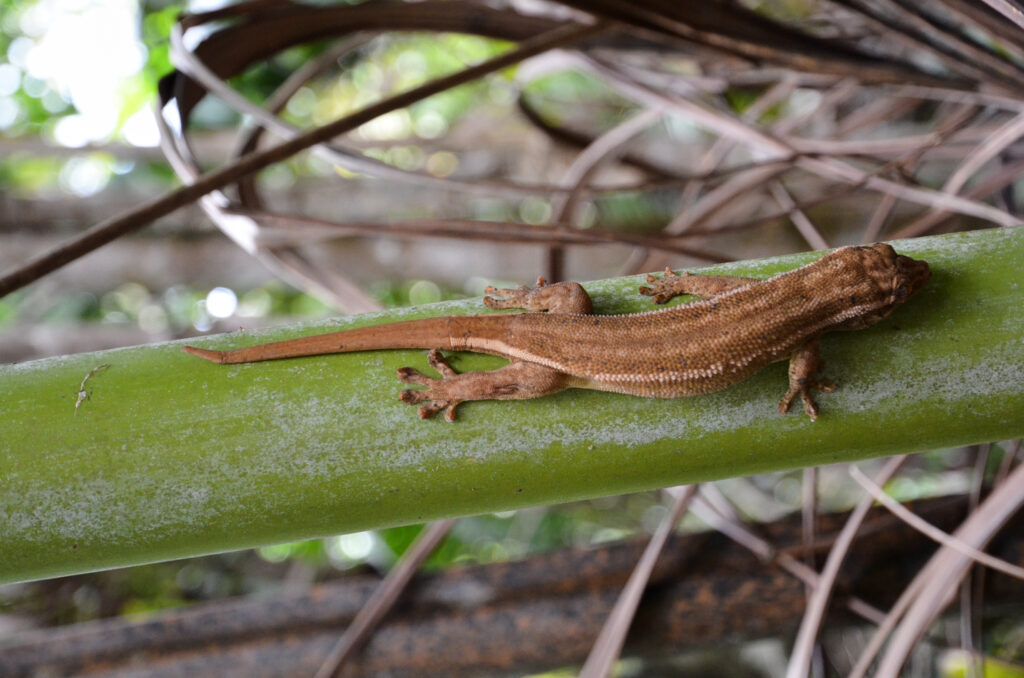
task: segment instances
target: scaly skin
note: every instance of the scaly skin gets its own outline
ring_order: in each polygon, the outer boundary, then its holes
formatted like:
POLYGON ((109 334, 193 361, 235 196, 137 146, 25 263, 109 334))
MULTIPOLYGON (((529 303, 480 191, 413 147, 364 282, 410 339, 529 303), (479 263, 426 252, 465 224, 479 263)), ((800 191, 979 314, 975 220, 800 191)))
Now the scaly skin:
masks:
POLYGON ((218 363, 236 363, 328 353, 405 348, 467 350, 506 357, 512 364, 492 372, 455 374, 434 349, 430 363, 442 373, 442 379, 432 379, 408 367, 398 371, 402 381, 428 386, 427 390, 403 390, 402 400, 421 404, 421 418, 443 411, 453 421, 457 404, 467 400, 533 398, 574 386, 651 397, 682 397, 717 391, 748 377, 774 362, 791 357, 790 386, 779 407, 784 413, 798 394, 808 415, 815 419, 818 411, 809 393, 814 389, 831 390, 831 383, 813 379, 822 366, 817 354, 817 340, 827 331, 861 329, 884 319, 922 287, 931 276, 927 263, 899 255, 887 244, 866 247, 843 247, 813 263, 765 281, 736 277, 676 275, 667 270, 664 279, 647 278, 656 287, 640 289, 660 304, 681 293, 704 297, 701 301, 661 310, 625 315, 591 316, 591 302, 584 289, 575 283, 543 284, 534 289, 488 290, 507 299, 484 298, 491 308, 522 308, 539 312, 508 315, 453 316, 402 322, 331 333, 224 352, 185 347, 187 352, 218 363))

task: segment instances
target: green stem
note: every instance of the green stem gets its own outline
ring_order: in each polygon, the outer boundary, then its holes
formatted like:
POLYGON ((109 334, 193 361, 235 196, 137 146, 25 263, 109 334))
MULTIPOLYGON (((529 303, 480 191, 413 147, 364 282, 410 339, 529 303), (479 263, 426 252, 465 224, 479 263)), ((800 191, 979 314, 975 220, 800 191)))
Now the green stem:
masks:
MULTIPOLYGON (((775 404, 786 387, 785 364, 774 365, 746 382, 709 396, 659 401, 577 389, 534 401, 469 403, 461 406, 457 423, 418 420, 415 409, 398 402, 397 366, 425 366, 423 351, 383 351, 227 366, 213 365, 182 353, 177 342, 56 358, 0 368, 0 406, 7 422, 0 434, 0 583, 46 577, 439 518, 559 502, 733 476, 1024 436, 1024 228, 1006 228, 896 242, 897 250, 930 262, 934 273, 928 287, 886 321, 868 330, 827 335, 821 345, 827 373, 841 388, 818 398, 822 414, 816 423, 802 414, 778 415, 775 404), (85 375, 103 364, 83 385, 89 396, 76 405, 85 375)), ((482 312, 478 299, 200 340, 204 346, 224 348, 341 328, 437 314, 482 312)), ((635 294, 639 277, 588 283, 599 314, 649 309, 647 300, 635 294)), ((817 255, 803 254, 713 267, 709 272, 763 277, 807 263, 817 255)), ((501 360, 460 353, 454 361, 458 370, 494 368, 501 360)))

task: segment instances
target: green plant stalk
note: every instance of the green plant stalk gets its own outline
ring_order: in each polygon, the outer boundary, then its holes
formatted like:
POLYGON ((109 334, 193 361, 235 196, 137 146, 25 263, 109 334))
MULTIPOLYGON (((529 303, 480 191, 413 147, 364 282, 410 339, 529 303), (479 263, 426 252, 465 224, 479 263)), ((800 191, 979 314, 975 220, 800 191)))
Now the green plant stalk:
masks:
MULTIPOLYGON (((660 401, 577 389, 533 401, 464 403, 456 423, 418 420, 415 409, 399 402, 396 367, 426 365, 423 351, 386 351, 220 366, 184 354, 176 342, 55 358, 0 368, 0 407, 6 422, 0 434, 0 584, 407 523, 628 492, 706 480, 1024 436, 1024 228, 1007 228, 896 242, 898 251, 929 261, 934 274, 928 286, 889 319, 868 330, 827 335, 821 343, 827 374, 840 389, 817 397, 822 414, 815 423, 799 412, 780 416, 775 405, 786 387, 786 366, 782 362, 721 393, 660 401), (93 368, 107 364, 84 384, 89 396, 75 408, 82 380, 93 368)), ((348 327, 430 315, 485 312, 477 299, 192 341, 207 347, 227 348, 348 327)), ((635 277, 588 283, 599 314, 651 308, 635 277)), ((764 277, 808 263, 818 255, 802 254, 713 267, 709 272, 764 277)), ((457 370, 494 368, 503 362, 493 357, 455 354, 457 370)))

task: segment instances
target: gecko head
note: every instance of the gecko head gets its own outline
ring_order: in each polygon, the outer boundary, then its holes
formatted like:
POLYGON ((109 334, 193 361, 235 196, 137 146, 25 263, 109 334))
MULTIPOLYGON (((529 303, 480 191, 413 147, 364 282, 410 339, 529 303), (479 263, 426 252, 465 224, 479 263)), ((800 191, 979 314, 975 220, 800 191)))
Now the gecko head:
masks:
POLYGON ((919 291, 930 280, 931 272, 927 262, 896 253, 890 245, 883 243, 877 243, 866 248, 876 260, 873 276, 889 294, 889 304, 894 307, 903 303, 919 291))
POLYGON ((850 276, 850 290, 857 289, 856 293, 851 295, 851 307, 856 309, 856 313, 842 324, 842 329, 859 329, 873 324, 885 318, 920 290, 929 281, 931 273, 927 262, 898 254, 889 244, 877 243, 869 246, 847 247, 835 251, 831 255, 838 255, 846 274, 850 276))

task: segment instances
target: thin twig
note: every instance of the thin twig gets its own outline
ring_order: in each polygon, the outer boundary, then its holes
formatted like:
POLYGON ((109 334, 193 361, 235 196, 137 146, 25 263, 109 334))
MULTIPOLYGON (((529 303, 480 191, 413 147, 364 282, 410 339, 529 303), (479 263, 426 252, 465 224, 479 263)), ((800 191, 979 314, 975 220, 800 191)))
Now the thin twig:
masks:
MULTIPOLYGON (((803 468, 801 485, 802 493, 801 509, 802 527, 801 533, 803 547, 805 551, 805 562, 809 567, 816 568, 815 557, 813 546, 816 540, 816 528, 819 499, 818 487, 819 467, 815 466, 803 468)), ((807 587, 807 595, 809 599, 813 591, 812 587, 807 587)))
POLYGON ((600 166, 611 159, 622 146, 638 134, 647 129, 664 114, 660 106, 644 110, 610 129, 595 139, 579 154, 565 171, 559 184, 568 191, 556 197, 553 207, 553 222, 574 223, 573 213, 580 198, 590 179, 600 166))
MULTIPOLYGON (((968 197, 977 199, 984 198, 1019 178, 1024 169, 1024 160, 1020 160, 1011 164, 1003 166, 967 190, 964 195, 968 197)), ((929 211, 929 212, 908 224, 904 225, 889 236, 894 239, 917 237, 929 232, 954 215, 950 210, 929 211)))
POLYGON ((1019 27, 1024 29, 1024 10, 1017 6, 1007 0, 982 0, 996 11, 1000 13, 1019 27))
POLYGON ((550 245, 588 245, 600 243, 619 243, 663 250, 710 262, 732 261, 731 257, 688 246, 674 238, 667 239, 599 229, 575 229, 564 223, 536 226, 521 223, 458 219, 418 219, 383 223, 337 222, 306 216, 232 209, 226 213, 246 216, 263 223, 256 241, 262 245, 316 241, 356 234, 376 236, 429 237, 446 237, 495 242, 508 242, 550 245), (276 228, 268 227, 267 223, 281 224, 276 228))
MULTIPOLYGON (((365 155, 351 148, 334 141, 315 145, 311 150, 326 160, 344 169, 371 176, 431 187, 443 187, 451 190, 518 197, 527 192, 526 188, 504 182, 462 181, 439 177, 423 172, 407 171, 365 155)), ((175 23, 170 36, 172 62, 180 71, 196 81, 208 91, 224 101, 233 109, 257 122, 263 128, 269 130, 282 139, 295 139, 301 134, 300 128, 275 115, 272 106, 279 106, 281 102, 268 100, 264 107, 251 102, 225 82, 185 46, 182 26, 175 23)), ((352 41, 345 44, 345 48, 357 46, 360 42, 352 41)), ((294 88, 296 83, 292 82, 289 88, 294 88)))
POLYGON ((423 530, 381 582, 336 643, 317 672, 314 678, 332 678, 344 662, 358 650, 373 630, 397 601, 422 563, 437 547, 454 525, 455 520, 450 519, 431 523, 423 530))
MULTIPOLYGON (((286 121, 275 115, 282 110, 296 93, 308 82, 334 67, 342 57, 361 48, 371 42, 375 36, 369 33, 357 33, 340 40, 320 54, 301 65, 284 80, 267 98, 263 107, 255 107, 260 111, 272 114, 274 119, 283 123, 286 121)), ((249 124, 240 129, 236 150, 232 152, 232 156, 239 156, 256 147, 260 136, 271 127, 263 124, 249 124)), ((247 105, 250 101, 243 98, 247 105)))
POLYGON ((876 623, 876 628, 867 644, 861 651, 858 660, 846 678, 864 678, 873 661, 887 638, 921 590, 925 582, 919 574, 905 588, 884 618, 876 623))
MULTIPOLYGON (((972 104, 956 104, 954 111, 943 120, 933 135, 934 139, 927 145, 913 151, 910 156, 900 161, 900 165, 906 173, 912 174, 926 152, 947 140, 963 127, 975 114, 979 108, 972 104)), ((886 225, 897 202, 896 197, 889 194, 883 194, 874 212, 861 237, 861 244, 871 243, 877 240, 882 230, 886 225)))
POLYGON ((896 516, 929 538, 982 564, 1013 577, 1024 580, 1024 568, 987 554, 935 527, 906 508, 881 489, 878 483, 868 478, 857 467, 851 467, 849 472, 852 478, 868 492, 872 498, 883 505, 896 516))
POLYGON ((1005 450, 1003 458, 995 476, 994 482, 997 484, 1003 481, 1009 474, 1011 468, 1016 457, 1020 452, 1022 448, 1022 439, 1017 439, 1014 443, 1012 449, 1005 450))
POLYGON ((637 608, 658 558, 675 527, 687 509, 698 488, 696 484, 667 490, 675 499, 671 511, 663 518, 620 594, 579 674, 579 678, 605 678, 611 674, 611 670, 620 653, 637 608))
POLYGON ((788 217, 802 237, 813 250, 822 250, 830 248, 829 244, 814 225, 804 211, 799 208, 790 193, 780 181, 774 181, 770 184, 769 191, 778 205, 786 211, 788 217))
POLYGON ((972 175, 986 163, 998 155, 1008 146, 1024 135, 1024 113, 1021 113, 1001 127, 963 159, 961 165, 947 180, 942 190, 948 193, 957 193, 972 175))
MULTIPOLYGON (((694 123, 718 134, 731 136, 773 159, 790 158, 793 165, 811 173, 835 181, 857 185, 884 193, 890 193, 901 199, 939 209, 954 211, 992 221, 1003 226, 1017 225, 1020 220, 1016 217, 989 205, 925 188, 906 186, 869 173, 832 157, 809 157, 796 154, 796 150, 767 132, 753 127, 741 119, 710 108, 701 103, 655 91, 626 79, 614 69, 597 64, 584 55, 575 55, 579 62, 585 67, 608 79, 625 95, 648 104, 660 103, 690 117, 694 123)), ((763 181, 774 177, 766 176, 763 181)))
MULTIPOLYGON (((982 605, 984 573, 980 568, 974 568, 969 577, 965 578, 960 587, 960 646, 965 652, 967 670, 965 678, 982 678, 982 665, 977 642, 982 636, 982 605)), ((972 470, 970 490, 968 494, 968 510, 973 512, 980 503, 985 483, 985 474, 991 451, 991 443, 981 446, 975 446, 971 448, 974 454, 974 465, 972 470)))
MULTIPOLYGON (((866 515, 873 503, 871 496, 866 494, 853 510, 835 541, 814 590, 801 623, 787 669, 786 678, 802 678, 808 675, 813 657, 813 653, 818 633, 824 618, 840 568, 866 515)), ((878 482, 884 483, 894 474, 906 458, 906 454, 891 458, 877 475, 878 482)), ((851 473, 857 468, 852 467, 851 473)))
MULTIPOLYGON (((663 115, 662 107, 651 107, 618 124, 595 139, 579 154, 565 171, 560 182, 563 187, 568 188, 568 192, 555 197, 552 208, 552 221, 574 225, 576 209, 582 194, 594 174, 601 165, 616 155, 628 141, 648 128, 663 115)), ((564 250, 560 247, 551 247, 548 252, 547 278, 554 280, 564 279, 564 250)))
POLYGON ((703 196, 699 202, 689 209, 678 214, 665 230, 673 234, 689 232, 726 208, 738 209, 739 198, 754 195, 759 186, 782 175, 790 169, 786 162, 756 167, 736 175, 703 196))
MULTIPOLYGON (((818 586, 819 576, 817 572, 788 553, 778 551, 768 542, 737 520, 726 518, 706 498, 704 493, 708 484, 704 484, 701 491, 693 501, 691 508, 698 517, 714 529, 724 534, 765 561, 773 563, 797 578, 807 586, 814 587, 818 586)), ((850 611, 873 623, 879 623, 886 616, 879 610, 858 597, 848 597, 845 602, 850 611)))
MULTIPOLYGON (((692 215, 707 212, 704 201, 697 202, 706 182, 695 176, 691 181, 687 182, 680 197, 675 216, 661 231, 666 234, 682 234, 693 230, 697 222, 692 215)), ((742 114, 743 119, 754 123, 772 107, 786 99, 797 86, 798 80, 795 74, 788 74, 753 102, 742 114)), ((698 173, 705 174, 715 171, 737 144, 733 139, 722 136, 717 139, 707 151, 703 153, 697 163, 698 173)), ((628 273, 659 268, 668 263, 661 258, 644 252, 642 256, 633 256, 626 265, 628 273)), ((721 191, 712 190, 711 196, 724 197, 721 191)), ((742 185, 735 188, 742 190, 742 185)), ((718 204, 725 204, 719 199, 718 204)))
MULTIPOLYGON (((877 678, 896 678, 911 650, 949 601, 974 559, 943 545, 906 589, 909 600, 903 620, 896 630, 876 673, 877 678)), ((1024 465, 1017 467, 952 534, 956 540, 976 549, 985 545, 999 529, 1024 503, 1024 465)), ((865 653, 855 669, 861 670, 856 675, 862 676, 881 643, 880 639, 870 653, 865 653)), ((876 635, 885 638, 884 627, 880 627, 876 635)))

